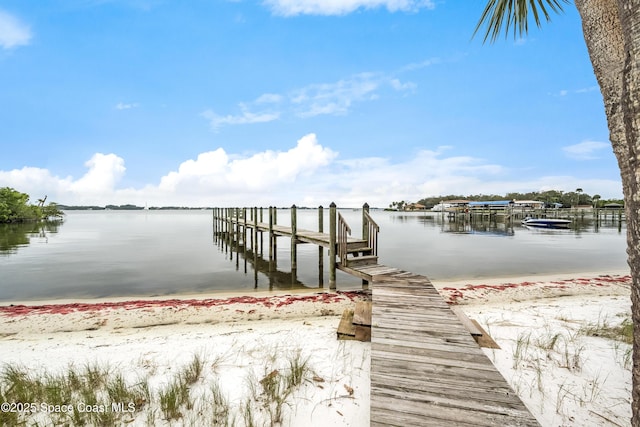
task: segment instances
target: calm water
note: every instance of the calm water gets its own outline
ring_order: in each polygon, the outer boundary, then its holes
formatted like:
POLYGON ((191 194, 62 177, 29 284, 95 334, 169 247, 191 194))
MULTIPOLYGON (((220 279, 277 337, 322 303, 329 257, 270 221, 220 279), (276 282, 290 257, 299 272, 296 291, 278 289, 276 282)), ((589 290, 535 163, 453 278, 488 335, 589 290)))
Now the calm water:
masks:
MULTIPOLYGON (((322 275, 318 272, 318 247, 309 245, 298 245, 298 268, 296 278, 290 274, 289 238, 278 238, 278 261, 276 270, 268 274, 268 246, 265 236, 263 257, 235 252, 212 235, 212 211, 70 211, 60 226, 21 225, 0 226, 0 301, 46 298, 167 295, 181 293, 227 291, 231 290, 317 288, 321 276, 328 287, 327 257, 322 275)), ((596 227, 591 221, 569 230, 544 230, 528 229, 519 225, 487 224, 476 227, 456 225, 431 214, 371 211, 381 228, 379 254, 381 263, 426 275, 433 279, 475 278, 530 274, 627 269, 625 230, 612 223, 596 227)), ((317 229, 317 211, 298 210, 298 228, 317 229)), ((342 213, 358 237, 361 224, 361 211, 343 210, 342 213)), ((338 271, 338 289, 359 288, 361 281, 338 271)), ((289 210, 278 212, 278 224, 289 225, 289 210)), ((325 230, 328 230, 328 211, 325 211, 325 230)))

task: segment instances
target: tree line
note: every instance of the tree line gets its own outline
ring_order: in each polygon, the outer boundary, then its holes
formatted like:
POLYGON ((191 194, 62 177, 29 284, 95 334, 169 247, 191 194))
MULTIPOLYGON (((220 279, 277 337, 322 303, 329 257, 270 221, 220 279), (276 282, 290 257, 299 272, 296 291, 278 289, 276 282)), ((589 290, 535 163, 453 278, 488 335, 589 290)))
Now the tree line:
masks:
POLYGON ((42 199, 38 199, 37 204, 29 204, 30 198, 28 194, 20 192, 10 187, 0 188, 0 223, 10 223, 19 222, 38 221, 52 219, 62 219, 63 213, 54 202, 45 206, 46 196, 42 199))
MULTIPOLYGON (((602 207, 608 204, 614 203, 624 205, 623 199, 604 199, 598 194, 590 195, 579 188, 574 191, 565 192, 558 190, 551 190, 540 192, 535 191, 526 193, 512 192, 501 195, 492 194, 458 195, 452 194, 448 195, 422 198, 416 202, 428 209, 443 201, 452 200, 485 201, 510 200, 533 200, 543 202, 549 206, 560 203, 562 207, 574 207, 578 205, 587 205, 595 207, 602 207)), ((403 210, 406 207, 412 204, 412 202, 402 201, 397 202, 393 202, 388 206, 393 209, 403 210)))

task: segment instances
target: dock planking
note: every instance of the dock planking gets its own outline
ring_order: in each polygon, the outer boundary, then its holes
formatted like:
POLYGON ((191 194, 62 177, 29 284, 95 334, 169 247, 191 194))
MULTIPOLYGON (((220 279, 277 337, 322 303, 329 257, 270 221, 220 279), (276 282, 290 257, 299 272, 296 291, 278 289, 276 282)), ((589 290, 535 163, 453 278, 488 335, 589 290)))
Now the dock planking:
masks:
POLYGON ((372 284, 371 422, 371 426, 440 426, 445 425, 468 426, 538 426, 538 423, 478 345, 456 315, 438 293, 426 277, 395 269, 396 271, 368 276, 372 284))
MULTIPOLYGON (((321 224, 318 231, 297 229, 294 205, 291 227, 277 225, 269 209, 269 223, 258 222, 257 207, 252 212, 252 220, 247 220, 245 211, 240 218, 239 209, 214 212, 214 232, 233 233, 233 226, 242 228, 241 236, 248 230, 267 232, 272 236, 287 236, 292 238, 292 248, 298 243, 310 243, 329 249, 331 289, 335 288, 335 268, 355 276, 372 285, 372 305, 360 307, 355 325, 352 311, 346 320, 354 331, 370 315, 372 349, 371 364, 371 426, 538 426, 539 424, 481 349, 472 336, 475 330, 477 336, 479 325, 470 326, 470 320, 462 313, 455 314, 426 277, 377 263, 377 233, 379 228, 368 214, 368 204, 363 209, 363 239, 350 237, 350 228, 336 212, 333 202, 330 209, 330 233, 323 233, 321 224), (341 230, 336 238, 336 223, 341 230)), ((357 332, 349 330, 347 334, 354 339, 357 332)), ((319 219, 322 224, 322 207, 319 208, 319 219)), ((295 265, 292 260, 292 273, 295 265)))

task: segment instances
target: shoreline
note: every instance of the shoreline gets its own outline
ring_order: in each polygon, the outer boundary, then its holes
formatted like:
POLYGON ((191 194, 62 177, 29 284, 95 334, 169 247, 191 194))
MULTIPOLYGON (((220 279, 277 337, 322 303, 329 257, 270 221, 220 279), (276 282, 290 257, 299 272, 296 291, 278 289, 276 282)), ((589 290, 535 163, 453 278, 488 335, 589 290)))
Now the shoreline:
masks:
MULTIPOLYGON (((10 299, 0 300, 0 307, 21 305, 30 306, 69 304, 78 303, 82 304, 101 303, 107 302, 114 303, 121 303, 129 301, 199 300, 232 298, 242 296, 259 298, 295 295, 303 295, 323 293, 336 293, 363 292, 356 286, 351 286, 345 289, 331 290, 327 287, 309 287, 290 289, 281 289, 269 290, 265 289, 247 290, 228 290, 201 292, 181 292, 161 295, 135 294, 123 296, 105 296, 99 297, 81 296, 75 297, 71 296, 27 299, 10 299)), ((487 277, 481 277, 442 279, 429 279, 434 286, 439 291, 445 287, 462 288, 470 285, 475 286, 489 283, 494 284, 534 282, 549 282, 574 279, 583 277, 616 276, 629 276, 631 272, 627 269, 606 269, 608 270, 568 272, 516 275, 498 275, 487 277)))
MULTIPOLYGON (((41 375, 96 363, 121 372, 130 385, 145 377, 156 400, 121 420, 130 425, 172 425, 159 416, 157 397, 195 355, 202 355, 206 367, 203 375, 190 389, 196 400, 204 402, 212 383, 219 383, 237 423, 242 421, 245 399, 260 392, 260 385, 247 386, 249 379, 259 385, 274 372, 285 372, 292 353, 309 359, 310 375, 284 406, 288 425, 368 427, 369 423, 371 343, 336 340, 341 313, 359 300, 371 299, 370 291, 336 291, 316 289, 308 292, 266 292, 239 297, 238 293, 162 297, 39 301, 0 306, 0 359, 6 364, 17 364, 41 375)), ((623 426, 630 415, 630 373, 627 361, 631 345, 584 334, 595 322, 616 326, 629 315, 631 278, 626 271, 586 273, 532 275, 508 278, 438 281, 432 283, 450 305, 458 305, 470 317, 479 322, 503 350, 483 349, 490 359, 542 425, 597 426, 603 416, 623 426), (568 354, 573 364, 567 366, 568 354)), ((182 421, 196 425, 207 408, 184 413, 182 421)), ((255 406, 256 417, 267 417, 264 407, 255 406)))
MULTIPOLYGON (((173 295, 169 298, 160 296, 136 298, 120 297, 112 298, 51 300, 8 302, 0 305, 0 336, 19 334, 51 333, 84 330, 133 328, 177 324, 213 324, 270 319, 307 318, 339 315, 357 300, 371 300, 371 290, 361 290, 334 291, 320 288, 307 290, 301 292, 269 291, 252 292, 248 295, 238 292, 173 295)), ((431 282, 449 305, 480 305, 538 300, 562 296, 613 295, 622 296, 630 294, 631 278, 626 271, 602 271, 578 274, 550 274, 500 278, 489 280, 481 279, 438 281, 431 282)))

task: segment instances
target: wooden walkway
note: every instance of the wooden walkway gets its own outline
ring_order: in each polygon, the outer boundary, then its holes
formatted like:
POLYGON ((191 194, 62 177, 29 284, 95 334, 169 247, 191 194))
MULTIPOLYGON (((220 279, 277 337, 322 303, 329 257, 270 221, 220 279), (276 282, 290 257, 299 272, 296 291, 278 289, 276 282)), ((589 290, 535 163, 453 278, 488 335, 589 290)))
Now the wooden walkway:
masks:
POLYGON ((371 411, 371 426, 538 426, 538 423, 435 289, 426 277, 396 269, 395 271, 372 275, 372 302, 371 411))
POLYGON ((367 214, 362 217, 368 228, 363 227, 363 239, 347 237, 351 230, 340 216, 335 217, 335 205, 331 204, 331 227, 337 227, 326 233, 297 229, 294 219, 291 227, 278 226, 270 219, 270 224, 257 221, 257 212, 252 214, 253 221, 246 221, 246 215, 225 215, 223 221, 213 230, 220 229, 223 233, 238 233, 237 227, 269 232, 270 236, 290 236, 293 243, 310 243, 329 248, 330 266, 330 281, 337 268, 372 284, 371 426, 538 426, 538 423, 478 345, 469 332, 426 277, 395 268, 377 264, 377 225, 367 214))

